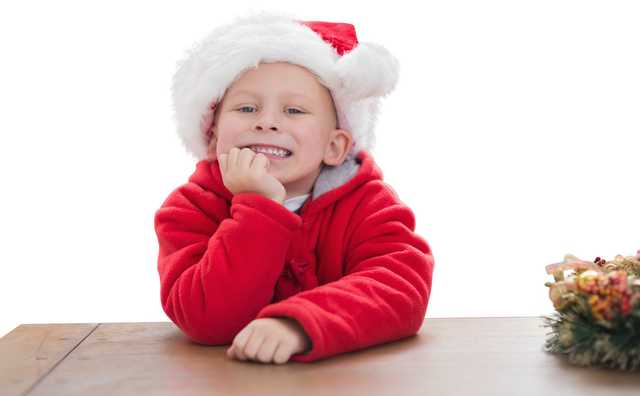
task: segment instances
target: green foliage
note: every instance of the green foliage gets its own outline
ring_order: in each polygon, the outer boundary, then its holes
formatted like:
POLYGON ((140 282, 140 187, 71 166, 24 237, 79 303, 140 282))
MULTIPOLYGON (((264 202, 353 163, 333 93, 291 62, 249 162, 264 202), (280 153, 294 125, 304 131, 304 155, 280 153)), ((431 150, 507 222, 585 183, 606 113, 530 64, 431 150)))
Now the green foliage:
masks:
POLYGON ((637 300, 628 314, 619 314, 611 320, 595 319, 588 304, 583 298, 579 300, 556 312, 555 316, 543 318, 552 331, 546 341, 546 351, 556 354, 566 356, 571 363, 589 367, 606 368, 613 368, 625 370, 640 370, 640 300, 637 300))

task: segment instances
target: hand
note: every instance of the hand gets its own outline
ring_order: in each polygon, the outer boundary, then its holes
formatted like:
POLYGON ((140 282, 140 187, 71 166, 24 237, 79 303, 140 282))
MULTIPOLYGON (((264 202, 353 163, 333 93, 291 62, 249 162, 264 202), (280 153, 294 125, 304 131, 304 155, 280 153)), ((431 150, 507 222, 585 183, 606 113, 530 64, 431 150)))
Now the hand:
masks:
POLYGON ((235 195, 242 192, 248 192, 260 194, 282 205, 286 197, 286 191, 284 187, 273 175, 269 174, 270 161, 266 156, 260 153, 257 154, 248 148, 241 149, 235 148, 228 154, 222 154, 218 159, 223 180, 225 186, 229 191, 235 195))
POLYGON ((306 352, 312 348, 312 342, 303 328, 296 320, 288 318, 264 318, 254 320, 236 335, 232 345, 227 351, 227 356, 243 360, 251 360, 266 363, 282 364, 287 362, 293 354, 306 352))

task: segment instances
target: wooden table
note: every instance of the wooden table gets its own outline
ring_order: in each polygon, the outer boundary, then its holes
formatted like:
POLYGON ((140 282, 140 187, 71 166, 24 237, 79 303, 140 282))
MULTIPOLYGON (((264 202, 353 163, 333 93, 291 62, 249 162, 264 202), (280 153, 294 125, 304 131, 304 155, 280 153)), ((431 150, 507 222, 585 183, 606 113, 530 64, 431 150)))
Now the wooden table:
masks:
POLYGON ((0 395, 280 395, 403 395, 581 395, 640 395, 640 373, 587 369, 570 365, 560 358, 541 351, 547 330, 539 318, 461 318, 457 319, 427 319, 417 336, 309 364, 291 363, 281 366, 232 361, 225 356, 226 347, 206 347, 191 342, 171 323, 121 323, 21 325, 0 340, 0 395))

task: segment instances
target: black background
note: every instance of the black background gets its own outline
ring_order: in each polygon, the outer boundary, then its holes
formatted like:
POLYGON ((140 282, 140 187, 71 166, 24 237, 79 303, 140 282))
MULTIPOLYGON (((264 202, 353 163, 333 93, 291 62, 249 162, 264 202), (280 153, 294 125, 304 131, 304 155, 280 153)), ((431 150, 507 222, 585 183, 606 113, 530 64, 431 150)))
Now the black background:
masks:
MULTIPOLYGON (((405 64, 404 82, 397 97, 388 102, 378 157, 390 181, 418 211, 420 231, 432 240, 439 262, 431 314, 534 313, 540 288, 541 265, 570 246, 606 254, 640 243, 638 224, 638 143, 637 107, 631 112, 631 67, 628 25, 591 10, 499 9, 406 9, 336 8, 280 3, 310 17, 355 20, 362 38, 377 38, 393 46, 405 64)), ((40 58, 43 63, 31 77, 48 85, 28 93, 38 109, 27 123, 28 149, 13 177, 17 182, 5 190, 16 209, 7 211, 16 226, 5 241, 8 255, 2 293, 7 306, 4 329, 19 321, 51 320, 163 318, 157 304, 154 262, 156 245, 151 229, 151 214, 165 193, 183 180, 192 167, 177 147, 166 117, 166 71, 184 46, 234 9, 244 9, 246 3, 233 6, 166 10, 161 16, 148 10, 116 10, 103 15, 105 20, 63 23, 41 47, 56 48, 52 56, 40 58)))

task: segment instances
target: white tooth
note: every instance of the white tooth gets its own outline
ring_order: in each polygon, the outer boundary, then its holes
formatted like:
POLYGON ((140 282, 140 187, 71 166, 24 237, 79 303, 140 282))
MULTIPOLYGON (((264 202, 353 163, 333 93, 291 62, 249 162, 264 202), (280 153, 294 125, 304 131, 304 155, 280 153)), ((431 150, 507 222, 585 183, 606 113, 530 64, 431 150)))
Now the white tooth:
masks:
POLYGON ((250 146, 249 148, 254 151, 260 153, 270 154, 277 155, 283 157, 289 156, 291 153, 290 151, 282 149, 277 149, 267 148, 256 146, 250 146))

